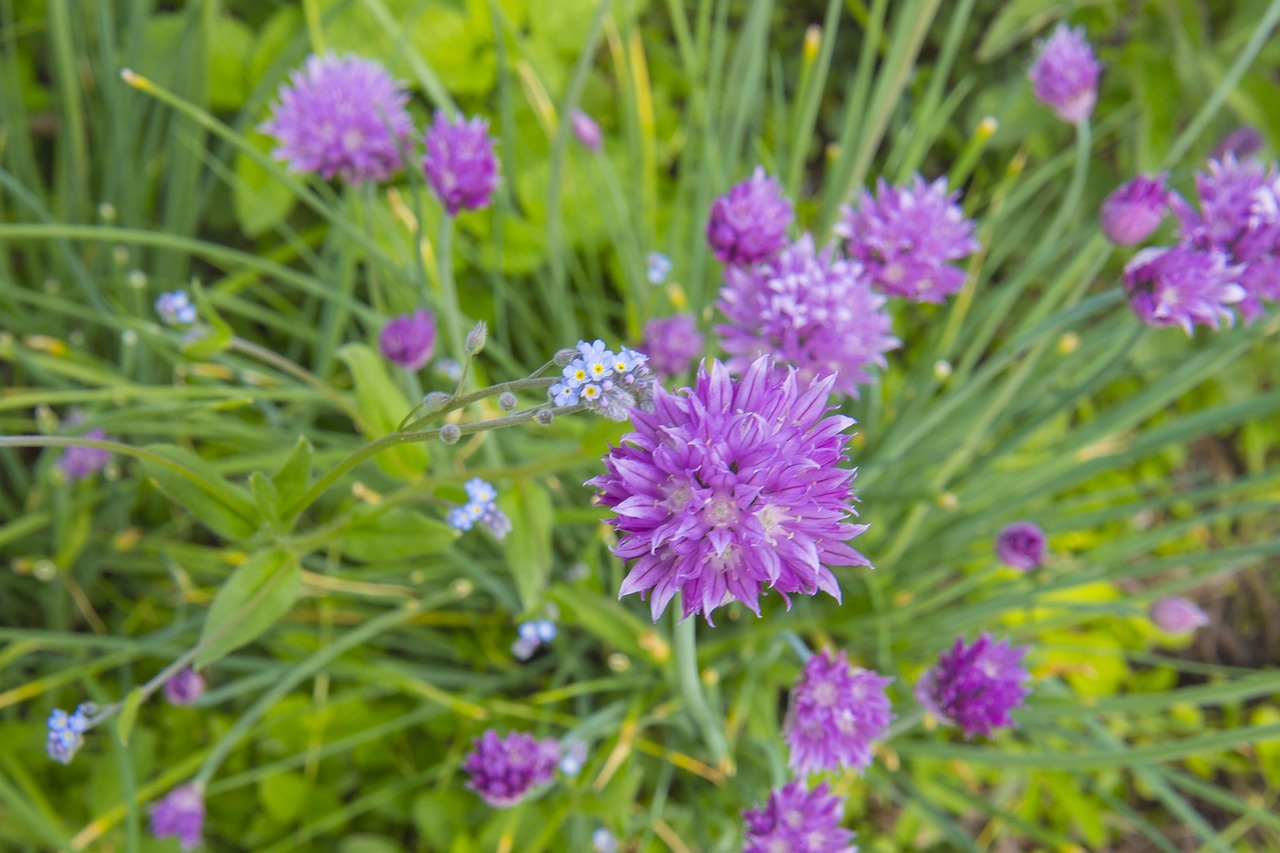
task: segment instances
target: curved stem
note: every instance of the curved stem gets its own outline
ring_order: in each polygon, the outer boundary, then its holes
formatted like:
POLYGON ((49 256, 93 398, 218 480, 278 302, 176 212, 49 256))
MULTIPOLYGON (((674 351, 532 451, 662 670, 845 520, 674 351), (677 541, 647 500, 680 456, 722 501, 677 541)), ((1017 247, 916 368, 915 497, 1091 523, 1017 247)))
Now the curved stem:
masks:
POLYGON ((453 398, 444 406, 425 415, 406 427, 402 427, 402 431, 412 431, 427 423, 448 413, 464 407, 480 400, 496 396, 508 391, 513 393, 534 388, 548 388, 557 382, 558 378, 535 378, 531 377, 490 386, 462 396, 453 398))
POLYGON ((446 213, 441 219, 439 235, 436 252, 446 325, 451 353, 462 362, 466 357, 463 346, 463 338, 460 306, 452 267, 452 251, 453 217, 446 213))
POLYGON ((358 409, 341 395, 334 387, 317 376, 294 362, 264 347, 234 336, 228 345, 231 350, 256 358, 316 389, 352 420, 360 431, 367 432, 369 427, 358 409))
POLYGON ((704 693, 697 662, 696 641, 696 616, 681 619, 681 609, 672 608, 672 616, 675 623, 673 642, 676 668, 681 691, 690 715, 702 730, 714 764, 721 764, 727 756, 728 749, 724 729, 717 722, 704 693))
POLYGON ((221 490, 207 480, 199 473, 167 457, 149 450, 109 439, 96 439, 84 437, 18 435, 16 436, 0 436, 0 447, 92 447, 106 450, 153 463, 170 470, 215 495, 220 494, 221 490))

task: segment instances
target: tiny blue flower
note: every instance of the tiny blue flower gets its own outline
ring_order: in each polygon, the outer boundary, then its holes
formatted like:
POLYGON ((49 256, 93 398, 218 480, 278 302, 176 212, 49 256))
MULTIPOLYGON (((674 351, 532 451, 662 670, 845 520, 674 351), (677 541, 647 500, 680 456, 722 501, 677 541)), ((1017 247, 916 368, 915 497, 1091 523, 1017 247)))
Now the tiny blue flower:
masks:
POLYGON ((582 358, 577 358, 562 370, 562 375, 565 380, 565 384, 569 390, 576 391, 588 380, 589 376, 585 362, 582 358))
POLYGON ((565 776, 576 777, 583 769, 587 756, 587 745, 582 741, 574 739, 567 742, 564 746, 565 751, 560 763, 560 770, 565 776))
POLYGON ((582 399, 588 402, 593 402, 600 398, 602 391, 601 386, 594 384, 586 384, 581 388, 580 392, 582 399))
POLYGON ((47 721, 48 731, 46 747, 50 758, 64 765, 69 764, 83 744, 83 735, 89 728, 88 714, 93 712, 93 705, 81 704, 70 714, 59 708, 52 711, 47 721))
POLYGON ((493 486, 480 478, 473 478, 464 484, 464 488, 471 502, 482 504, 486 504, 496 499, 497 493, 493 486))
POLYGON ((609 352, 605 343, 602 339, 597 339, 592 342, 580 341, 576 348, 584 359, 589 359, 593 357, 601 357, 609 352))
POLYGON ((450 359, 443 359, 438 361, 435 366, 437 372, 445 378, 456 382, 462 377, 462 367, 456 360, 450 359))
POLYGON ((468 506, 457 506, 449 510, 447 514, 447 522, 457 530, 464 532, 470 530, 474 523, 475 519, 468 511, 468 506))
POLYGON ((579 400, 577 395, 574 390, 564 383, 557 383, 552 385, 550 390, 554 403, 558 406, 568 406, 577 404, 579 400))
POLYGON ((522 637, 513 642, 511 648, 512 655, 517 659, 522 661, 526 661, 530 659, 536 651, 539 645, 536 638, 531 642, 522 637))
POLYGON ((548 643, 555 639, 557 632, 557 627, 554 621, 548 620, 540 620, 533 623, 537 638, 544 643, 548 643))
POLYGON ((595 853, 614 853, 617 849, 617 842, 616 838, 611 831, 604 827, 599 827, 593 833, 591 837, 592 850, 595 853))
POLYGON ((531 641, 536 644, 541 642, 538 636, 537 624, 533 622, 524 622, 519 625, 517 629, 518 633, 523 640, 531 641))
POLYGON ((659 252, 652 252, 647 255, 646 262, 646 278, 651 285, 659 285, 665 282, 672 268, 672 263, 669 257, 659 252))
POLYGON ((188 294, 183 291, 178 291, 162 293, 155 301, 154 308, 163 321, 170 325, 190 325, 196 321, 197 317, 196 309, 190 302, 188 294))

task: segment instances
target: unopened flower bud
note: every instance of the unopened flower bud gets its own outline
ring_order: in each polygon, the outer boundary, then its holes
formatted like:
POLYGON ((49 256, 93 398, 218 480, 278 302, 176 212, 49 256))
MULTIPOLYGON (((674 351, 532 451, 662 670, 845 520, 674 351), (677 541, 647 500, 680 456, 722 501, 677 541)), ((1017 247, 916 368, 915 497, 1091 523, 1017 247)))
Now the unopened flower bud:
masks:
POLYGON ((518 402, 516 395, 508 390, 498 396, 498 405, 501 410, 505 412, 510 412, 515 408, 518 402))
POLYGON ((555 354, 554 359, 555 364, 560 367, 564 367, 570 364, 576 358, 578 354, 575 349, 561 349, 555 354))
POLYGON ((423 400, 423 404, 428 412, 436 411, 442 408, 449 403, 452 398, 451 394, 444 392, 435 391, 426 394, 423 400))
POLYGON ((1208 624, 1210 620, 1207 614, 1194 603, 1184 597, 1167 597, 1156 601, 1150 606, 1149 615, 1152 621, 1162 630, 1171 634, 1186 634, 1208 624))
POLYGON ((464 347, 467 353, 471 355, 479 354, 483 350, 487 340, 487 327, 484 321, 479 321, 467 335, 465 340, 464 347))
POLYGON ((550 425, 554 417, 553 411, 546 409, 537 412, 533 419, 540 425, 545 426, 550 425))
POLYGON ((446 424, 440 428, 439 437, 442 442, 449 445, 456 444, 459 440, 461 436, 461 430, 456 424, 446 424))

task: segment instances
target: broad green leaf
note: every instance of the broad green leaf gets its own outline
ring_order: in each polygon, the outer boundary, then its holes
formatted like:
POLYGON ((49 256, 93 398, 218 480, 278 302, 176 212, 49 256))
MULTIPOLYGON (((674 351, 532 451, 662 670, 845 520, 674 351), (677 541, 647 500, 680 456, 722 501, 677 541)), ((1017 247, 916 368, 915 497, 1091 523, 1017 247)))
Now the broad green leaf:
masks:
POLYGON ((259 527, 259 517, 253 501, 244 491, 234 486, 221 477, 212 466, 196 454, 175 445, 150 445, 146 449, 173 462, 189 472, 189 476, 159 462, 145 459, 141 462, 143 469, 163 493, 220 536, 229 539, 248 539, 259 527))
POLYGON ((192 359, 208 358, 225 350, 234 336, 234 332, 213 306, 200 283, 192 283, 192 297, 200 317, 207 327, 201 336, 193 338, 183 346, 182 352, 185 357, 192 359))
POLYGON ((122 744, 127 745, 140 708, 145 697, 140 687, 135 687, 128 695, 119 713, 116 724, 117 734, 122 744))
POLYGON ((301 567, 294 555, 282 550, 272 549, 259 552, 236 570, 218 592, 206 618, 200 641, 200 649, 192 665, 202 668, 251 641, 268 629, 291 608, 301 591, 301 567))
MULTIPOLYGON (((349 344, 339 349, 338 354, 351 372, 358 405, 369 426, 367 438, 376 439, 396 431, 401 420, 411 407, 400 388, 387 373, 385 360, 364 344, 349 344)), ((429 455, 423 442, 401 445, 377 455, 377 463, 388 474, 405 479, 416 479, 426 467, 429 455)))
POLYGON ((272 478, 272 482, 276 492, 286 506, 302 494, 310 483, 310 472, 314 451, 312 444, 305 436, 300 436, 288 458, 272 478))
POLYGON ((448 850, 450 839, 455 838, 465 830, 464 818, 469 804, 464 793, 452 788, 444 788, 419 795, 413 802, 411 812, 413 822, 431 850, 448 850))
POLYGON ((208 77, 210 105, 214 110, 236 110, 243 106, 251 90, 253 81, 248 75, 249 61, 254 51, 254 33, 248 26, 237 19, 227 16, 217 16, 207 35, 208 41, 210 72, 208 77))
POLYGON ((977 59, 981 62, 988 62, 1004 54, 1016 44, 1061 16, 1063 12, 1059 4, 1047 3, 1043 0, 1013 0, 1005 4, 989 27, 977 50, 977 59))
POLYGON ((257 795, 264 808, 276 822, 283 824, 291 824, 301 815, 306 804, 311 786, 300 772, 283 772, 260 778, 257 785, 257 795))
POLYGON ((458 531, 443 522, 409 509, 399 508, 384 510, 376 507, 362 506, 353 511, 354 521, 343 539, 343 551, 353 559, 365 562, 410 559, 441 552, 451 546, 459 536, 458 531))
POLYGON ((539 602, 545 590, 551 569, 553 513, 550 495, 540 486, 530 480, 519 480, 498 499, 498 505, 512 521, 512 530, 505 540, 507 562, 515 580, 522 606, 527 610, 539 602))
MULTIPOLYGON (((234 169, 236 178, 233 189, 233 201, 236 220, 245 234, 251 237, 260 235, 282 222, 292 210, 296 200, 292 190, 275 176, 246 153, 242 151, 236 154, 234 169)), ((267 153, 273 148, 273 140, 261 133, 255 132, 249 135, 249 141, 262 152, 267 153)))
POLYGON ((272 481, 267 475, 260 471, 253 471, 249 478, 250 491, 260 515, 274 527, 280 527, 279 498, 272 481))
POLYGON ((638 617, 616 600, 589 592, 557 585, 551 590, 550 597, 560 609, 562 622, 567 625, 579 625, 601 641, 636 659, 646 654, 663 664, 670 656, 670 646, 655 630, 653 625, 638 617))

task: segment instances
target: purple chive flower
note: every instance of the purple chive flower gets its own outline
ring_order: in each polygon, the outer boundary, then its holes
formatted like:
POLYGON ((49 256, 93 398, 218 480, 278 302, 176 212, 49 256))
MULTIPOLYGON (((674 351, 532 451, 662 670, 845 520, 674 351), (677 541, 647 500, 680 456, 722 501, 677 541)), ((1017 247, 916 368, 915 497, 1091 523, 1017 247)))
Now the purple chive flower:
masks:
POLYGON ((1178 635, 1190 633, 1211 623, 1208 615, 1199 607, 1188 599, 1181 597, 1166 597, 1152 603, 1149 610, 1149 616, 1153 623, 1164 632, 1178 635))
POLYGON ((183 850, 189 851, 201 846, 205 811, 203 793, 195 783, 176 787, 158 803, 150 808, 151 832, 157 838, 174 837, 178 839, 183 850))
POLYGON ((1038 568, 1043 562, 1046 551, 1046 538, 1041 528, 1034 523, 1022 521, 1010 524, 1001 529, 996 538, 995 548, 997 557, 1003 564, 1025 572, 1038 568))
POLYGON ((890 186, 882 179, 878 180, 875 196, 864 189, 856 206, 845 205, 841 208, 842 220, 833 231, 846 239, 848 255, 859 261, 877 289, 891 296, 900 296, 911 301, 940 303, 963 286, 966 276, 964 271, 948 263, 966 257, 981 246, 974 236, 975 223, 965 217, 957 201, 959 192, 948 193, 946 178, 940 178, 930 183, 917 174, 909 185, 899 188, 890 186))
POLYGON ((471 776, 466 785, 493 807, 504 808, 514 805, 526 797, 531 790, 552 780, 560 758, 560 746, 554 739, 538 740, 526 733, 514 732, 500 738, 492 728, 474 741, 474 749, 464 759, 461 768, 471 776))
POLYGON ((801 383, 833 375, 837 391, 856 397, 858 385, 872 380, 865 368, 870 365, 886 366, 885 353, 901 344, 891 333, 892 319, 883 309, 885 297, 872 291, 860 263, 837 257, 831 247, 816 253, 812 236, 805 234, 769 264, 727 269, 717 306, 729 322, 715 327, 724 349, 731 355, 728 365, 731 372, 740 373, 763 354, 796 367, 801 383))
POLYGON ((658 375, 666 377, 678 376, 686 371, 693 360, 699 357, 703 351, 704 341, 692 316, 683 314, 665 318, 649 319, 644 328, 644 337, 641 348, 649 357, 649 365, 658 375))
POLYGON ((654 413, 632 412, 633 430, 604 460, 607 473, 587 482, 601 490, 597 501, 617 513, 609 522, 622 534, 614 553, 623 560, 636 560, 619 594, 648 593, 655 622, 677 592, 681 592, 684 618, 700 610, 710 623, 713 610, 736 598, 759 616, 761 590, 773 588, 790 604, 790 593, 812 595, 821 589, 839 600, 839 586, 828 566, 868 566, 868 560, 845 543, 865 530, 865 525, 848 523, 854 471, 840 467, 849 437, 841 433, 854 422, 848 417, 826 414, 834 377, 816 381, 802 391, 795 373, 777 371, 767 358, 760 358, 736 382, 719 361, 700 368, 694 388, 675 395, 657 388, 654 413))
POLYGON ((1227 306, 1240 302, 1247 293, 1238 282, 1242 267, 1230 264, 1228 255, 1216 249, 1200 250, 1181 244, 1172 248, 1157 247, 1140 250, 1124 268, 1124 284, 1133 310, 1144 323, 1156 327, 1179 326, 1190 336, 1196 324, 1205 324, 1217 330, 1223 320, 1230 326, 1235 318, 1227 306))
POLYGON ((1254 154, 1262 148, 1264 140, 1258 130, 1250 126, 1242 126, 1230 132, 1217 143, 1209 155, 1212 160, 1222 160, 1229 155, 1242 159, 1254 154))
POLYGON ((1172 198, 1171 204, 1180 222, 1179 237, 1193 248, 1227 253, 1229 262, 1242 265, 1234 281, 1244 289, 1244 297, 1237 306, 1246 320, 1252 320, 1262 312, 1262 300, 1280 300, 1280 174, 1275 163, 1267 165, 1255 160, 1239 161, 1230 153, 1220 161, 1210 161, 1208 174, 1196 174, 1196 184, 1201 210, 1196 210, 1179 197, 1172 198))
POLYGON ((601 129, 593 119, 581 110, 576 110, 572 113, 571 120, 572 129, 576 138, 584 147, 593 152, 599 150, 603 141, 601 129))
POLYGON ((288 83, 281 87, 271 118, 260 128, 280 142, 272 155, 297 173, 317 173, 326 180, 338 176, 348 184, 385 181, 403 166, 402 151, 413 131, 412 120, 406 108, 409 96, 378 62, 358 57, 331 55, 309 57, 303 67, 293 72, 288 83))
POLYGON ((188 706, 194 704, 204 692, 206 685, 204 680, 192 667, 186 667, 166 681, 163 688, 164 694, 169 703, 175 706, 188 706))
POLYGON ((192 325, 197 319, 198 315, 195 307, 191 303, 188 294, 184 291, 163 292, 155 301, 154 310, 166 324, 175 326, 192 325))
POLYGON ((424 309, 420 309, 412 314, 401 315, 393 318, 384 326, 379 339, 381 351, 387 359, 415 373, 431 359, 436 335, 435 321, 432 313, 424 309))
POLYGON ((81 704, 70 714, 60 709, 53 710, 47 721, 47 730, 46 749, 50 758, 64 765, 69 764, 83 744, 83 736, 90 726, 89 716, 95 709, 93 705, 81 704))
POLYGON ((856 834, 840 826, 843 816, 843 801, 829 792, 825 781, 809 792, 803 780, 794 780, 784 787, 773 789, 767 802, 762 808, 744 810, 745 836, 744 853, 857 853, 858 848, 852 844, 856 834))
POLYGON ((427 130, 425 140, 427 152, 422 162, 428 180, 435 194, 452 217, 462 210, 478 210, 487 206, 499 182, 499 163, 494 151, 494 140, 488 136, 488 122, 480 117, 450 121, 443 111, 436 111, 433 126, 427 130))
POLYGON ((915 696, 925 709, 945 723, 960 726, 967 738, 976 735, 990 736, 993 730, 1014 725, 1010 712, 1021 705, 1029 690, 1024 684, 1031 678, 1020 663, 1027 649, 1011 647, 1006 640, 994 641, 985 633, 968 647, 960 637, 949 652, 943 652, 937 664, 925 672, 917 684, 915 696))
MULTIPOLYGON (((56 463, 68 481, 86 478, 106 467, 110 459, 110 452, 104 449, 86 446, 72 446, 65 449, 56 463)), ((83 437, 88 439, 105 440, 108 436, 103 428, 95 428, 84 432, 83 437)))
POLYGON ((784 737, 791 751, 789 765, 798 774, 851 768, 861 773, 872 763, 871 742, 885 736, 893 716, 884 688, 893 680, 865 669, 851 669, 843 650, 832 656, 827 650, 810 657, 799 680, 791 693, 789 709, 783 727, 784 737))
POLYGON ((783 195, 778 180, 767 176, 762 167, 757 167, 751 177, 732 187, 728 193, 717 198, 712 206, 706 232, 708 243, 717 259, 726 264, 752 264, 772 258, 786 243, 786 232, 794 217, 791 204, 783 195))
POLYGON ((1073 124, 1085 120, 1091 115, 1096 101, 1098 81, 1101 69, 1086 38, 1083 26, 1073 29, 1061 22, 1048 39, 1037 42, 1038 55, 1029 72, 1036 98, 1053 109, 1062 120, 1073 124))
POLYGON ((1117 245, 1133 245, 1141 242, 1151 235, 1164 219, 1168 208, 1170 193, 1165 184, 1165 175, 1161 174, 1154 177, 1140 175, 1119 187, 1108 196, 1100 211, 1101 227, 1108 240, 1117 245))

